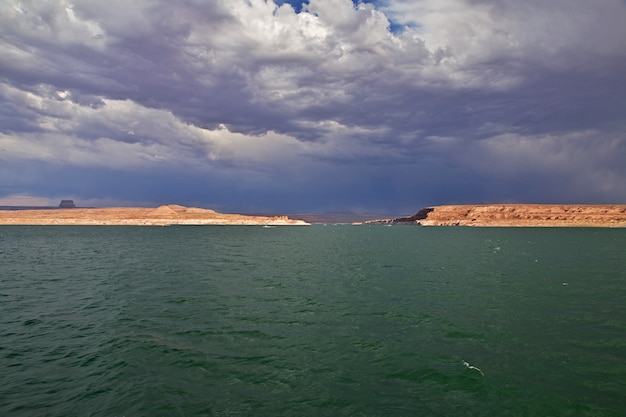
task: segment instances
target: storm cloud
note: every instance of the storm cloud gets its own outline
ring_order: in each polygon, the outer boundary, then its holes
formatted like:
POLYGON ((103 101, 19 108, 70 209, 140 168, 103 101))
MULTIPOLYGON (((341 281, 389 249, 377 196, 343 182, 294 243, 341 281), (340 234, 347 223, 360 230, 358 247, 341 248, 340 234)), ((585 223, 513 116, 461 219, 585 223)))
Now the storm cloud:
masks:
POLYGON ((149 205, 174 202, 232 211, 303 211, 348 210, 408 213, 430 204, 501 202, 572 203, 625 203, 626 197, 626 4, 620 0, 495 1, 487 0, 394 0, 367 2, 344 0, 311 0, 307 2, 275 2, 271 0, 186 1, 5 0, 0 5, 0 202, 69 198, 88 204, 149 205))

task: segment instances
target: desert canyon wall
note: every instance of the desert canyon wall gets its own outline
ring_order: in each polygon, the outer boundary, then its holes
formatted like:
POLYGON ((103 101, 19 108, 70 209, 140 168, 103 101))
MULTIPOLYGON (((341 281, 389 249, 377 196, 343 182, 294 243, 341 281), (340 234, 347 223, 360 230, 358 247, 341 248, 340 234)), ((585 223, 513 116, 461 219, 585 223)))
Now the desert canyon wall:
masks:
POLYGON ((482 226, 505 227, 626 227, 626 205, 552 205, 530 204, 496 204, 492 205, 448 205, 428 207, 421 210, 413 216, 373 221, 370 223, 405 224, 416 224, 426 226, 482 226))

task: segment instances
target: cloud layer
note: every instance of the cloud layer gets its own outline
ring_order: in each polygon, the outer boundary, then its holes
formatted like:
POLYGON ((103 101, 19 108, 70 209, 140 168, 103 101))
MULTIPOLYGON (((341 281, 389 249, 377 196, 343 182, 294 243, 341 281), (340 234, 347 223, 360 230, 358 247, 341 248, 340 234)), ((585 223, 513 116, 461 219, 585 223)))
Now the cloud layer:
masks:
POLYGON ((339 209, 409 212, 427 204, 507 201, 511 202, 620 203, 626 202, 626 15, 626 4, 620 0, 573 0, 510 2, 483 0, 395 0, 355 3, 348 0, 312 0, 301 4, 266 0, 103 2, 95 0, 7 1, 0 3, 0 174, 0 197, 29 196, 138 204, 173 202, 236 210, 301 211, 339 209))

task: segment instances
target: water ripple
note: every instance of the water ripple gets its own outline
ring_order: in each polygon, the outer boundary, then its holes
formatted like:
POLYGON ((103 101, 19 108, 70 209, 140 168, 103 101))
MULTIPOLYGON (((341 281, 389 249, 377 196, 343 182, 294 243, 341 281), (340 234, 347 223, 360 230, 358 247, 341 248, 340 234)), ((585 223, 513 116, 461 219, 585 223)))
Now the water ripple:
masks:
POLYGON ((271 233, 256 227, 101 228, 97 227, 2 227, 0 235, 0 416, 223 416, 227 415, 318 416, 477 416, 490 415, 619 416, 625 408, 626 373, 625 316, 626 254, 626 234, 619 230, 490 229, 315 226, 308 228, 274 228, 271 233))

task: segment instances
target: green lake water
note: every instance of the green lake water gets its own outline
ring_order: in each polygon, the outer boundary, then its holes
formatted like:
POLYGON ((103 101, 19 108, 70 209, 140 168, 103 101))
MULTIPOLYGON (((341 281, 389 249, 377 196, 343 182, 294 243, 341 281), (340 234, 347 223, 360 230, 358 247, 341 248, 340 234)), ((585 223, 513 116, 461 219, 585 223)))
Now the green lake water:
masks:
POLYGON ((626 414, 626 230, 571 228, 436 228, 401 226, 315 226, 307 227, 207 226, 136 227, 0 226, 0 416, 612 416, 626 414))

